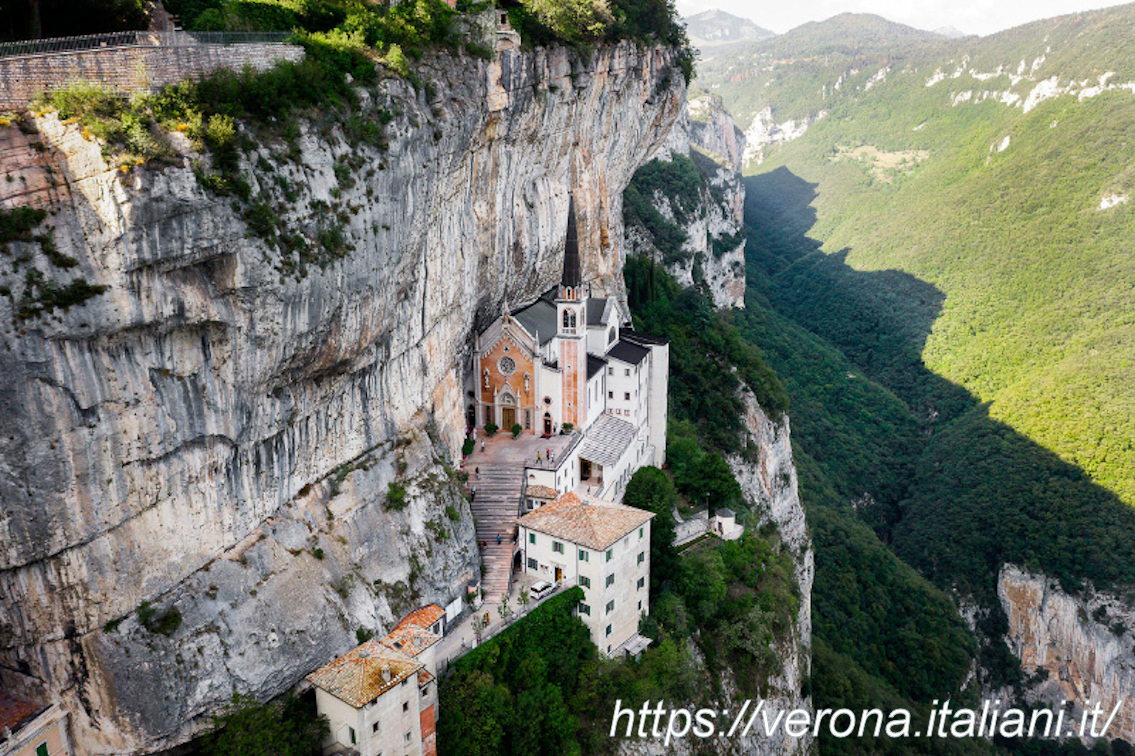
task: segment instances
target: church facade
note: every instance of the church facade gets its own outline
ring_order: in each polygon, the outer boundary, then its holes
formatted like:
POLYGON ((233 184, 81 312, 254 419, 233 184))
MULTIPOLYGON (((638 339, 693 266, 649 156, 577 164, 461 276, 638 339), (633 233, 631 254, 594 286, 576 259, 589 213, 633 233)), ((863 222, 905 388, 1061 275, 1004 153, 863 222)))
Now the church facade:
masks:
POLYGON ((508 310, 476 337, 466 411, 467 425, 482 428, 491 424, 508 434, 518 425, 522 433, 546 437, 574 433, 578 440, 551 473, 533 470, 528 484, 546 485, 562 494, 583 483, 598 493, 621 498, 622 487, 637 468, 646 464, 661 465, 664 461, 667 405, 668 345, 666 341, 634 332, 629 326, 630 316, 615 298, 591 297, 590 286, 582 280, 574 203, 569 204, 563 271, 559 285, 523 308, 508 310))

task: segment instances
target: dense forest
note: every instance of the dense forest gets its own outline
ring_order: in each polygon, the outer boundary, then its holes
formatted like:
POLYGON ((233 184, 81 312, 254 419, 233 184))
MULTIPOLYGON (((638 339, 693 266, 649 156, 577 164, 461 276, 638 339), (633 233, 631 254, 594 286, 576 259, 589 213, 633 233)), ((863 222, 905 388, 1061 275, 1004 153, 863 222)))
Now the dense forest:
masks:
MULTIPOLYGON (((1128 6, 1028 25, 987 38, 950 41, 899 28, 878 18, 845 16, 805 27, 704 67, 699 84, 716 92, 743 123, 767 106, 773 120, 813 121, 797 140, 768 146, 746 180, 748 296, 732 320, 777 374, 789 397, 801 491, 816 548, 814 689, 816 706, 899 697, 916 703, 947 690, 964 700, 976 687, 958 690, 973 658, 982 688, 1030 685, 1003 639, 1008 625, 997 594, 998 571, 1008 562, 1051 576, 1073 595, 1092 585, 1133 601, 1135 541, 1135 430, 1129 361, 1135 339, 1130 304, 1132 212, 1125 203, 1135 169, 1135 145, 1126 136, 1135 113, 1130 92, 1098 85, 1132 78, 1129 35, 1135 12, 1128 6), (1024 101, 1042 78, 1053 83, 1055 96, 1024 101), (975 622, 972 635, 959 618, 959 600, 975 622), (917 613, 904 630, 893 624, 917 613)), ((1054 753, 1077 745, 996 743, 1019 753, 1054 753)), ((823 752, 895 746, 822 742, 823 752)))

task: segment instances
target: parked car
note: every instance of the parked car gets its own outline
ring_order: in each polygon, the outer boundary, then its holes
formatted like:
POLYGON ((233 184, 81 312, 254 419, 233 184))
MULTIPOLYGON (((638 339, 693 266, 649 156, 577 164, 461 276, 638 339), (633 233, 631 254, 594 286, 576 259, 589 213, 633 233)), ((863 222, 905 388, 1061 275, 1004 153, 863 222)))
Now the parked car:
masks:
POLYGON ((547 581, 540 581, 531 586, 530 591, 530 595, 533 600, 539 601, 554 591, 555 587, 553 584, 547 581))

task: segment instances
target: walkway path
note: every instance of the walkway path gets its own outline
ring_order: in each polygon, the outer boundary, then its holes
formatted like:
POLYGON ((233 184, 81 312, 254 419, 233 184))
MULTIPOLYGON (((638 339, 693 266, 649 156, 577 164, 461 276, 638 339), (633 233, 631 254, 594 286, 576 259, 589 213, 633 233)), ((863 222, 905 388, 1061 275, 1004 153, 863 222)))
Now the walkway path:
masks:
POLYGON ((498 604, 501 596, 508 591, 514 546, 513 534, 516 529, 515 521, 519 515, 519 509, 524 470, 522 465, 497 462, 486 462, 475 465, 479 470, 479 474, 470 476, 468 485, 476 487, 476 495, 471 505, 476 524, 476 536, 485 570, 482 580, 483 594, 487 603, 498 604), (496 542, 499 534, 501 543, 496 542))

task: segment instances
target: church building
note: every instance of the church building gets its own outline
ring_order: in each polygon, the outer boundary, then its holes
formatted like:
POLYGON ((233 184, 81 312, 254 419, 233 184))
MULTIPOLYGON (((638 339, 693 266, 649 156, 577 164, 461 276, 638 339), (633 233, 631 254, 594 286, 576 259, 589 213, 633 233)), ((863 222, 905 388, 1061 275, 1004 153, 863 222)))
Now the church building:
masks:
POLYGON ((506 434, 519 424, 522 433, 545 437, 574 433, 578 438, 552 474, 528 481, 565 493, 580 484, 617 501, 634 470, 646 464, 660 465, 664 462, 667 407, 668 343, 636 332, 629 325, 630 315, 616 299, 592 297, 589 284, 583 280, 573 199, 569 204, 562 276, 559 284, 522 309, 507 310, 476 338, 466 412, 469 427, 493 425, 506 434))

